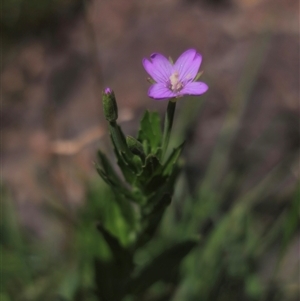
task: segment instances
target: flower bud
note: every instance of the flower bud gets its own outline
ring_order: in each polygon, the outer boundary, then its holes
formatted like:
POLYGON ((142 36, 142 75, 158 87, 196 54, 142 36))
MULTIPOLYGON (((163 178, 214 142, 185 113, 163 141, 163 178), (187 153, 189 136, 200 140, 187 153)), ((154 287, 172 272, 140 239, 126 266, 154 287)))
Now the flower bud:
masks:
POLYGON ((118 117, 118 110, 116 101, 114 93, 110 88, 106 88, 103 93, 102 97, 104 113, 105 117, 107 121, 112 122, 116 121, 118 117))
POLYGON ((131 136, 127 136, 126 139, 127 145, 129 149, 132 153, 141 157, 145 157, 144 151, 143 149, 143 145, 137 140, 133 137, 131 136))

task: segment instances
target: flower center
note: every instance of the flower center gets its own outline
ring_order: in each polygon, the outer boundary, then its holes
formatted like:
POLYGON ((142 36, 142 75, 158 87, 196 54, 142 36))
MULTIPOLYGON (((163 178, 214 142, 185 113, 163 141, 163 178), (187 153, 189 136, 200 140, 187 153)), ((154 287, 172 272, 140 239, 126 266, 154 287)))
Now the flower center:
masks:
POLYGON ((179 75, 178 71, 175 71, 169 78, 170 82, 169 83, 169 88, 174 92, 179 92, 183 87, 183 83, 179 81, 179 75))

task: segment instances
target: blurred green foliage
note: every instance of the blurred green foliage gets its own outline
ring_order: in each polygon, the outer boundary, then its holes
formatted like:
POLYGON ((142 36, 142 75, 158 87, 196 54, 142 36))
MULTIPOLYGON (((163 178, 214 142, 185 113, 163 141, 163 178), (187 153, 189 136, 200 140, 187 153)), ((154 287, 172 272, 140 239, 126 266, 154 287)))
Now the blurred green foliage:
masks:
MULTIPOLYGON (((184 174, 179 180, 177 194, 178 199, 183 193, 187 198, 175 201, 166 213, 162 224, 153 241, 139 251, 134 260, 140 266, 144 266, 166 248, 192 235, 201 235, 201 245, 185 260, 181 270, 181 278, 175 277, 167 286, 162 282, 149 286, 146 300, 168 300, 169 292, 176 290, 172 300, 215 300, 226 301, 232 300, 267 301, 296 300, 297 292, 289 292, 287 284, 279 282, 276 269, 299 230, 299 188, 292 190, 284 207, 280 208, 273 191, 284 179, 282 170, 287 162, 283 162, 251 190, 233 200, 229 208, 222 210, 222 192, 211 190, 202 191, 201 199, 188 193, 188 188, 184 174), (274 248, 278 248, 277 261, 270 279, 263 279, 259 272, 265 258, 274 248), (267 220, 259 209, 264 203, 269 211, 278 205, 278 213, 267 220)), ((96 179, 88 185, 86 205, 80 210, 71 230, 75 235, 71 235, 70 247, 57 257, 51 256, 51 249, 44 249, 23 229, 18 221, 12 202, 7 193, 2 196, 1 239, 1 300, 25 301, 50 300, 96 300, 93 294, 95 288, 94 277, 94 259, 109 259, 111 254, 106 241, 96 228, 96 222, 102 220, 106 228, 120 237, 124 237, 125 244, 128 231, 127 225, 116 202, 106 202, 113 193, 104 183, 96 179)), ((155 265, 144 273, 148 278, 156 270, 155 265)), ((157 259, 157 266, 163 265, 167 259, 157 259)))

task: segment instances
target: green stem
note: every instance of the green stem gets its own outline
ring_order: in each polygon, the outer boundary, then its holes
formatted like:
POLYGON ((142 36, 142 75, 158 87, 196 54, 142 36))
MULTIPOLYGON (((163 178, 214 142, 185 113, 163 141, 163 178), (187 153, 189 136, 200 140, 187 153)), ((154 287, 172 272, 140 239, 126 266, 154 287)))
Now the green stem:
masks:
POLYGON ((176 105, 176 101, 173 101, 176 99, 170 99, 168 105, 167 110, 165 115, 164 128, 163 138, 162 145, 162 158, 164 158, 168 146, 172 128, 175 111, 176 105))

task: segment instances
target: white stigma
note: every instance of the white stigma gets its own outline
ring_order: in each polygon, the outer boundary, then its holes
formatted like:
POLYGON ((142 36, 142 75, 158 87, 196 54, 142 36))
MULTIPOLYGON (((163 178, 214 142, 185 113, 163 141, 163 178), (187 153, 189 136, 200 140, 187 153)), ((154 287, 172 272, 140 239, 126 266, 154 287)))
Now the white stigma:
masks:
POLYGON ((170 81, 170 89, 174 92, 179 92, 183 87, 182 81, 181 83, 179 80, 179 73, 180 72, 176 71, 169 77, 170 81))

